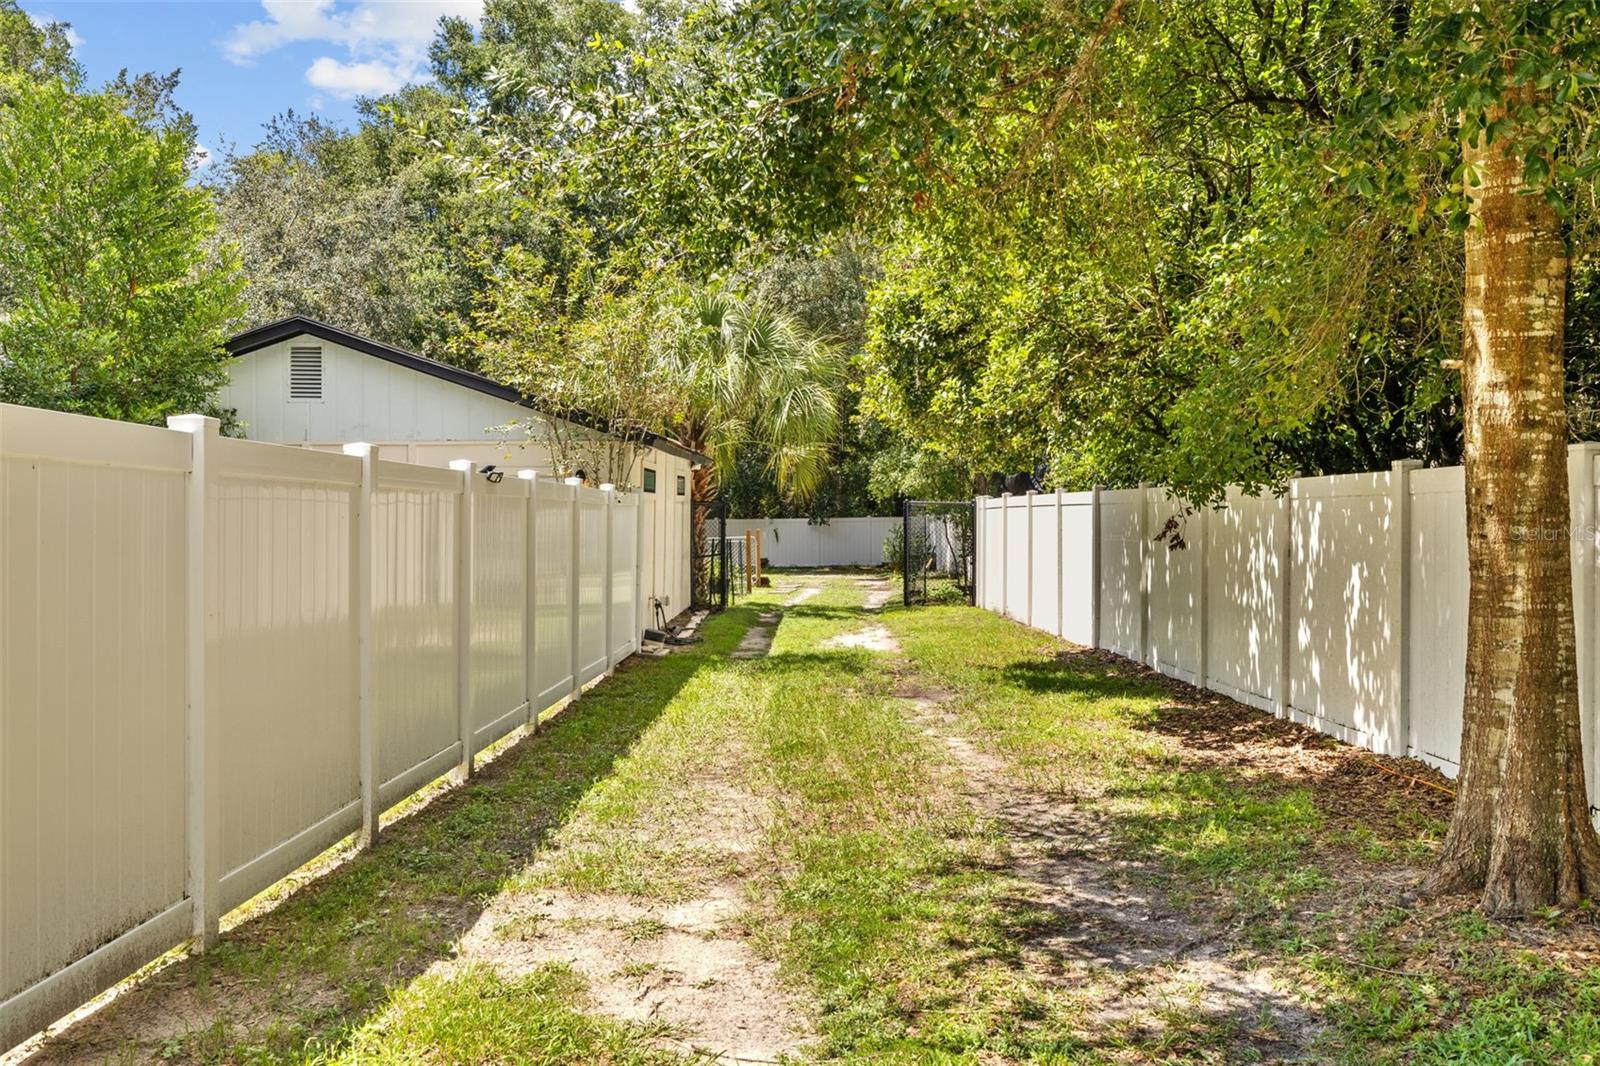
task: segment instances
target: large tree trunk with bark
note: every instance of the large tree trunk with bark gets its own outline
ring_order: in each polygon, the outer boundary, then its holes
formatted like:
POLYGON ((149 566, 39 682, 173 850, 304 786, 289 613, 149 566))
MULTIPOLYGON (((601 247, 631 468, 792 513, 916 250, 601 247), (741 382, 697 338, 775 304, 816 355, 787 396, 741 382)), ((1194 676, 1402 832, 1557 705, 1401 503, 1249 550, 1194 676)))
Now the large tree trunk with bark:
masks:
POLYGON ((1568 260, 1558 214, 1541 194, 1525 195, 1525 171, 1513 137, 1463 144, 1464 159, 1480 183, 1469 191, 1472 221, 1465 238, 1464 358, 1463 369, 1469 592, 1466 686, 1458 800, 1431 887, 1441 891, 1481 890, 1483 909, 1495 915, 1525 914, 1556 905, 1570 905, 1600 889, 1600 847, 1589 819, 1580 730, 1570 558, 1563 336, 1568 260))

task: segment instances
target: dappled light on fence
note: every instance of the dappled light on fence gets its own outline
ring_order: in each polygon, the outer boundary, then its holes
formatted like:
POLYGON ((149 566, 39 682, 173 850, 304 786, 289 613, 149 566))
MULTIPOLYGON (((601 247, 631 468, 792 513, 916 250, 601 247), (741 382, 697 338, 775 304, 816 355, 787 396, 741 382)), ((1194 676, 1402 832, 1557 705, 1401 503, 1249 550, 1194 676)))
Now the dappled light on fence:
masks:
MULTIPOLYGON (((1463 473, 1460 468, 1422 469, 1403 461, 1386 472, 1294 479, 1282 496, 1246 496, 1234 490, 1218 508, 1193 508, 1159 488, 978 498, 978 605, 1087 646, 1107 649, 1179 678, 1381 753, 1415 756, 1453 775, 1457 769, 1465 670, 1468 580, 1463 473)), ((1595 655, 1597 444, 1581 444, 1569 450, 1572 555, 1580 689, 1591 792, 1600 784, 1594 739, 1597 708, 1595 655)))

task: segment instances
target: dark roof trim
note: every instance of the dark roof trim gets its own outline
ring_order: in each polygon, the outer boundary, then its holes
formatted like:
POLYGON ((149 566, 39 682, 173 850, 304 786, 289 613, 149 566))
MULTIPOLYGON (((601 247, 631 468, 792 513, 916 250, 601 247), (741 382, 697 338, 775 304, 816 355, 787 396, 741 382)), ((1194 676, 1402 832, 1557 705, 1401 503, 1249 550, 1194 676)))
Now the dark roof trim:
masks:
MULTIPOLYGON (((576 411, 564 416, 553 415, 511 387, 479 374, 356 334, 308 317, 296 315, 277 320, 239 333, 227 341, 225 346, 230 356, 239 357, 299 335, 310 335, 487 395, 534 410, 549 417, 558 417, 594 429, 605 430, 604 421, 588 412, 576 411)), ((688 460, 695 466, 709 465, 711 458, 685 447, 658 433, 648 432, 644 439, 646 444, 663 452, 688 460)))

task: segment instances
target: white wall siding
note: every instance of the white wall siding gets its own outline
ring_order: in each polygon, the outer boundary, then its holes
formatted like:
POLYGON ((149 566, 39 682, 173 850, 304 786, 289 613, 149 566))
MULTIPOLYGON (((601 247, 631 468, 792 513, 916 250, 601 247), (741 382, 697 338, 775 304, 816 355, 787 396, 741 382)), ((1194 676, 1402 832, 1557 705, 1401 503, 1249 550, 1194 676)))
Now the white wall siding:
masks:
POLYGON ((229 367, 229 383, 218 393, 220 406, 234 408, 249 438, 280 443, 367 441, 376 442, 436 442, 524 437, 524 433, 498 433, 492 428, 537 417, 527 408, 334 343, 306 335, 275 343, 235 360, 229 367), (288 391, 289 347, 316 346, 323 350, 323 399, 315 401, 290 400, 288 391))
POLYGON ((350 832, 376 840, 380 811, 452 768, 471 774, 472 753, 576 691, 578 674, 596 678, 638 646, 639 549, 645 510, 637 499, 521 477, 492 484, 478 475, 347 455, 220 438, 214 421, 186 415, 179 429, 158 429, 0 405, 0 1051, 10 1047, 187 938, 214 941, 222 913, 256 894, 350 832), (582 630, 584 660, 573 654, 570 633, 582 630))
POLYGON ((689 609, 691 598, 689 560, 691 538, 690 513, 692 470, 688 460, 652 449, 641 461, 639 475, 635 479, 642 510, 643 535, 640 549, 641 601, 638 606, 642 625, 653 628, 657 623, 654 606, 659 599, 664 616, 669 620, 689 609), (656 470, 656 490, 652 493, 642 492, 644 467, 656 470), (678 479, 683 478, 684 492, 679 496, 677 489, 678 479))

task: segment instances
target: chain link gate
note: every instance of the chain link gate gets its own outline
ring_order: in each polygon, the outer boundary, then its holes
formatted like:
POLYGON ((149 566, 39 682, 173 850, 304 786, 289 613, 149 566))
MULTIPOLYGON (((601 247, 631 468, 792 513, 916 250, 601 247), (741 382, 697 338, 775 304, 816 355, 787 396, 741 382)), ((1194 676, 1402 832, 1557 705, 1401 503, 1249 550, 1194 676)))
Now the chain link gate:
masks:
POLYGON ((903 603, 907 606, 932 603, 975 603, 975 504, 971 501, 940 501, 906 500, 903 513, 902 542, 903 603))
POLYGON ((697 501, 692 502, 691 537, 691 608, 720 610, 728 607, 730 594, 730 543, 727 537, 727 503, 721 500, 697 501))

